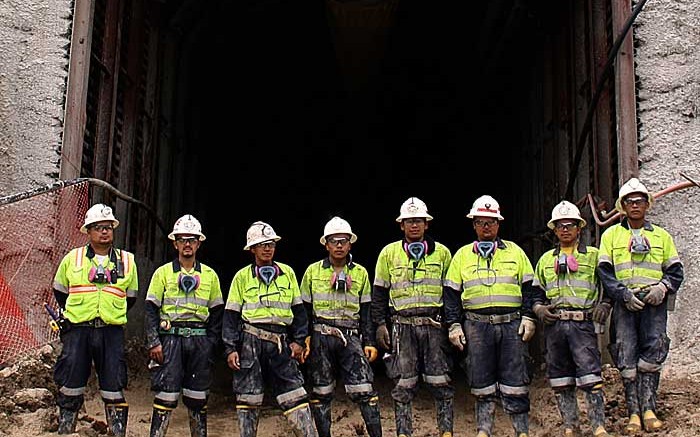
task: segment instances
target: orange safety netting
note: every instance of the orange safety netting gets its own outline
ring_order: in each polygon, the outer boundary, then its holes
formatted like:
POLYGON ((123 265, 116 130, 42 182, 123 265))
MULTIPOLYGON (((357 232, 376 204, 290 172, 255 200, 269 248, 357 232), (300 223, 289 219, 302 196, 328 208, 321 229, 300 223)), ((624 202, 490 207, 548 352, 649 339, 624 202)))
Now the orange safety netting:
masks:
POLYGON ((88 204, 88 181, 83 181, 68 186, 61 184, 51 188, 32 193, 2 198, 0 205, 0 365, 6 365, 27 352, 57 339, 58 335, 49 327, 50 317, 43 305, 46 301, 53 309, 57 308, 52 289, 53 276, 61 259, 70 249, 85 243, 86 237, 79 232, 88 204))

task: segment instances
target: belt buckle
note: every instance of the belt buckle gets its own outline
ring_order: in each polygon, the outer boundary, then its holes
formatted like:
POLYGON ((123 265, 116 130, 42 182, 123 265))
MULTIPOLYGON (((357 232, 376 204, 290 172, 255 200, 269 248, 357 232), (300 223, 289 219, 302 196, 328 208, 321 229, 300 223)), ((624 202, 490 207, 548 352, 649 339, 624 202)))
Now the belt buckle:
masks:
POLYGON ((490 314, 489 316, 488 314, 488 320, 490 324, 495 324, 496 322, 496 316, 498 316, 494 314, 490 314))
POLYGON ((190 337, 192 332, 191 328, 187 327, 182 327, 184 328, 180 328, 179 335, 183 337, 190 337))
POLYGON ((584 313, 580 311, 575 311, 577 312, 573 312, 572 317, 573 320, 576 321, 582 321, 585 319, 584 314, 584 313))
POLYGON ((99 328, 103 327, 107 325, 100 317, 93 319, 93 325, 95 328, 99 328))

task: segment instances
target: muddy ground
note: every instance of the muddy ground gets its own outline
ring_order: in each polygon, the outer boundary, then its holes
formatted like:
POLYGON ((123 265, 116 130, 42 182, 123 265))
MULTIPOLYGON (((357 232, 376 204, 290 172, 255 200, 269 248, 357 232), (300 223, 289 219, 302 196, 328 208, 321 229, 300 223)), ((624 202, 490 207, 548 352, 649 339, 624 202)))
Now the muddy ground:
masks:
MULTIPOLYGON (((57 348, 47 346, 16 363, 0 370, 0 435, 23 437, 56 435, 57 419, 54 396, 56 388, 52 380, 52 369, 57 353, 57 348)), ((700 385, 697 380, 664 378, 660 385, 659 416, 665 423, 665 429, 656 435, 683 437, 700 436, 700 385)), ((144 357, 146 353, 135 344, 128 346, 129 386, 125 393, 130 406, 128 436, 148 436, 152 403, 152 399, 144 357)), ((561 422, 552 392, 538 370, 531 386, 531 436, 544 437, 561 435, 561 422)), ((215 382, 209 404, 209 437, 239 435, 234 404, 226 378, 215 382)), ((624 400, 621 381, 615 369, 607 367, 604 372, 608 430, 621 436, 624 423, 624 400)), ((358 408, 347 399, 340 388, 333 409, 333 436, 346 437, 366 435, 358 408)), ((103 407, 92 377, 84 410, 80 415, 76 435, 93 437, 106 434, 103 407)), ((455 372, 457 394, 455 405, 455 436, 474 436, 475 432, 473 396, 468 395, 462 371, 455 372)), ((433 400, 425 389, 421 388, 414 402, 414 437, 437 436, 433 400)), ((258 435, 262 437, 284 437, 293 435, 278 410, 267 404, 262 413, 258 435)), ((383 369, 378 366, 376 384, 380 397, 385 436, 395 435, 392 405, 390 395, 391 383, 383 374, 383 369)), ((174 413, 168 437, 189 437, 186 409, 181 404, 174 413)), ((512 436, 513 432, 507 417, 498 410, 494 436, 512 436)), ((582 413, 583 428, 588 431, 586 418, 582 413)), ((583 397, 579 396, 581 407, 585 410, 583 397)))

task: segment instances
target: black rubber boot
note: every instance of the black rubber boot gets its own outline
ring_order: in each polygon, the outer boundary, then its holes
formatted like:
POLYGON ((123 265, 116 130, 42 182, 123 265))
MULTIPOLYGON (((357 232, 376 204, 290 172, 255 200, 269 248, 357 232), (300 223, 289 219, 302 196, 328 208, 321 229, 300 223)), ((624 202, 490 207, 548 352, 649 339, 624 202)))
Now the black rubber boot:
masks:
POLYGON ((167 431, 172 413, 172 410, 159 408, 154 407, 152 413, 150 432, 149 437, 164 437, 167 431))
POLYGON ((435 400, 437 415, 437 425, 441 436, 445 435, 445 433, 453 433, 453 399, 451 396, 450 398, 440 399, 435 400))
POLYGON ((191 437, 207 437, 207 411, 206 407, 199 410, 188 409, 189 424, 191 435, 191 437))
POLYGON ((319 435, 314 422, 309 404, 307 402, 285 411, 284 413, 294 432, 297 437, 318 437, 319 435))
POLYGON ((646 411, 650 410, 656 412, 656 398, 659 382, 659 378, 660 374, 657 372, 641 372, 638 373, 639 385, 638 384, 640 405, 642 411, 646 411))
POLYGON ((640 410, 638 392, 637 381, 623 378, 623 383, 625 390, 626 407, 628 414, 628 422, 625 428, 625 434, 635 434, 641 431, 641 425, 640 410))
MULTIPOLYGON (((377 398, 375 397, 366 402, 360 403, 360 410, 364 420, 369 437, 382 437, 382 429, 380 412, 377 398)), ((319 429, 319 436, 322 436, 319 429)))
POLYGON ((396 431, 397 435, 402 436, 410 437, 412 434, 412 402, 405 403, 394 401, 395 419, 396 427, 396 431))
POLYGON ((315 424, 320 437, 331 437, 331 412, 332 410, 330 401, 324 400, 316 401, 310 404, 315 424))
POLYGON ((575 387, 569 387, 555 392, 557 403, 562 419, 564 428, 573 430, 575 432, 580 429, 579 418, 579 412, 576 394, 575 387))
POLYGON ((623 383, 625 390, 625 395, 626 405, 628 416, 630 416, 634 414, 639 415, 640 413, 640 409, 638 392, 637 381, 628 379, 623 379, 623 383))
POLYGON ((256 437, 259 417, 259 412, 258 408, 252 407, 244 407, 238 406, 237 409, 238 422, 239 422, 240 437, 256 437))
POLYGON ((477 399, 475 407, 476 413, 477 431, 484 433, 488 436, 492 435, 494 423, 495 411, 495 401, 488 399, 477 399))
POLYGON ((107 422, 108 432, 111 432, 111 435, 118 437, 125 437, 127 428, 129 406, 125 403, 121 403, 119 404, 105 404, 105 415, 107 422))
POLYGON ((529 420, 528 413, 519 413, 510 415, 513 428, 515 432, 516 437, 524 437, 529 435, 529 420))
POLYGON ((58 434, 71 434, 75 432, 78 414, 78 411, 69 410, 64 408, 59 408, 59 417, 58 434))
POLYGON ((588 409, 588 416, 591 427, 594 431, 601 427, 605 427, 605 413, 604 398, 602 390, 593 388, 595 389, 586 392, 586 398, 588 409))

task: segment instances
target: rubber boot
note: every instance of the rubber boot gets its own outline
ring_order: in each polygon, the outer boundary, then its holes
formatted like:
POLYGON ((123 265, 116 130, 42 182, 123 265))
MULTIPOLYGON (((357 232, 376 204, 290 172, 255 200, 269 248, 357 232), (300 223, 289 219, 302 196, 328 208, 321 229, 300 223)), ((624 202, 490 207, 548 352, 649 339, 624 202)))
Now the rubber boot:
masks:
POLYGON ((476 413, 477 430, 480 435, 491 436, 493 431, 495 412, 495 401, 491 400, 485 400, 477 399, 475 407, 476 413))
POLYGON ((637 385, 637 381, 623 378, 623 383, 625 390, 625 396, 628 415, 628 422, 625 428, 625 434, 638 434, 641 430, 640 409, 637 385))
POLYGON ((71 434, 75 432, 78 414, 78 411, 69 410, 64 408, 59 408, 59 417, 58 434, 71 434))
POLYGON ((242 406, 238 405, 236 409, 239 423, 240 437, 257 437, 257 432, 259 417, 259 411, 257 407, 242 406))
POLYGON ((288 410, 284 413, 294 432, 297 437, 318 437, 318 432, 316 428, 309 404, 310 403, 303 403, 288 410))
POLYGON ((529 420, 528 413, 517 413, 510 415, 512 423, 513 428, 515 432, 515 437, 528 437, 529 433, 529 420))
POLYGON ((580 434, 579 413, 575 387, 567 387, 562 390, 558 390, 555 392, 558 408, 562 418, 565 435, 570 435, 575 436, 580 434))
MULTIPOLYGON (((360 409, 367 431, 369 437, 382 437, 382 428, 380 412, 378 402, 378 397, 372 397, 369 401, 360 403, 360 409)), ((320 431, 319 434, 321 437, 320 431)))
POLYGON ((605 428, 605 421, 604 398, 602 390, 596 386, 589 391, 586 391, 586 398, 588 409, 588 417, 594 437, 609 437, 610 435, 605 428))
POLYGON ((643 412, 643 421, 644 429, 648 432, 653 432, 663 428, 663 422, 658 419, 656 415, 656 399, 660 375, 659 372, 645 372, 637 375, 640 381, 639 388, 639 396, 641 409, 643 412))
POLYGON ((152 413, 150 432, 149 437, 164 437, 166 434, 172 414, 172 410, 154 406, 152 413))
POLYGON ((453 397, 435 400, 437 415, 437 424, 441 437, 452 437, 453 427, 453 397))
POLYGON ((199 410, 188 409, 189 424, 191 435, 191 437, 207 437, 207 408, 205 407, 199 410))
POLYGON ((405 403, 394 401, 395 419, 396 427, 396 431, 397 435, 402 436, 410 437, 412 434, 412 402, 405 403))
POLYGON ((331 437, 331 420, 332 422, 331 413, 331 402, 327 400, 315 400, 311 402, 311 409, 319 437, 331 437))
POLYGON ((127 403, 121 403, 119 404, 105 404, 105 416, 107 420, 107 424, 108 432, 111 432, 111 435, 118 437, 125 437, 126 433, 128 418, 128 412, 129 408, 127 403))

